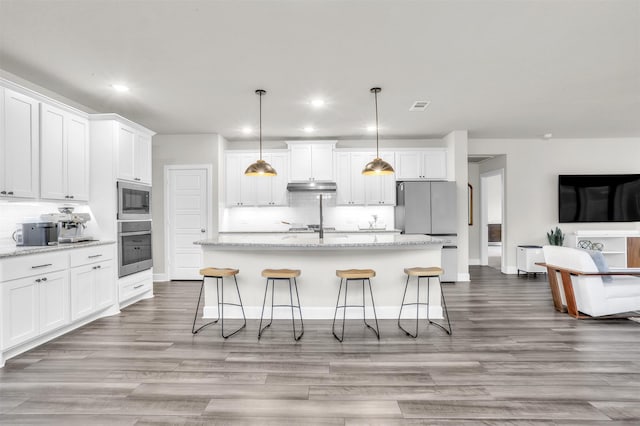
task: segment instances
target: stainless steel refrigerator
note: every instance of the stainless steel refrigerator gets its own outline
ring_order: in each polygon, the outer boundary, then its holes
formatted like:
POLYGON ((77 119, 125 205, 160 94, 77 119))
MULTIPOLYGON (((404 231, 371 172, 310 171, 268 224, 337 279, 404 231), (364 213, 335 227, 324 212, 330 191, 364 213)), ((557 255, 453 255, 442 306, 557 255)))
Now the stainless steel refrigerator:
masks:
POLYGON ((395 228, 401 230, 405 234, 425 234, 444 239, 442 254, 442 266, 444 270, 442 282, 452 282, 457 280, 457 193, 456 182, 403 181, 405 182, 397 182, 397 201, 395 209, 395 228))

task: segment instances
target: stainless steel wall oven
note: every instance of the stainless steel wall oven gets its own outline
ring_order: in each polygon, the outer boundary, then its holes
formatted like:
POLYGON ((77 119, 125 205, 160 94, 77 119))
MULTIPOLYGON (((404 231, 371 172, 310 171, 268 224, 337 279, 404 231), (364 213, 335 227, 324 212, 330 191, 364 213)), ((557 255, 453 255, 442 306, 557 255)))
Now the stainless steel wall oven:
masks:
POLYGON ((133 274, 151 268, 153 264, 152 257, 151 221, 128 221, 124 222, 118 222, 118 258, 119 262, 118 269, 118 276, 121 277, 133 274))

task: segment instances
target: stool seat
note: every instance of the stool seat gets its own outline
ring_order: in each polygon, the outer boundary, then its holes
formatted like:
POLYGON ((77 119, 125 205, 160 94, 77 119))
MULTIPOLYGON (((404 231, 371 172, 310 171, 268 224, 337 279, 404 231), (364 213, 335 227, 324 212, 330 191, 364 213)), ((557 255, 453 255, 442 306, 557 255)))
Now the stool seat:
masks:
POLYGON ((206 277, 223 277, 234 276, 239 273, 239 269, 227 268, 221 268, 209 267, 200 270, 199 273, 206 277))
POLYGON ((434 277, 439 276, 443 274, 443 269, 439 267, 413 267, 411 268, 405 268, 404 270, 405 274, 411 276, 430 277, 434 277))
POLYGON ((376 276, 376 272, 371 269, 349 269, 345 270, 336 270, 336 276, 345 279, 366 279, 371 278, 376 276))
POLYGON ((301 271, 296 269, 266 269, 261 272, 262 277, 267 278, 282 279, 295 278, 301 276, 301 271))

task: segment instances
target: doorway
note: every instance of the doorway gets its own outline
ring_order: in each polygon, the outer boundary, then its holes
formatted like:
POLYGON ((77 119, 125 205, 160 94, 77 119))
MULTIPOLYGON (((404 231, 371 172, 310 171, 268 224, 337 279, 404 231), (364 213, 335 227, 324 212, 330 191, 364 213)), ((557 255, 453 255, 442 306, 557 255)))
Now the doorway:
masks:
POLYGON ((210 165, 174 165, 165 167, 165 243, 165 263, 169 280, 196 280, 201 279, 199 272, 201 268, 201 248, 193 242, 208 238, 212 226, 211 203, 212 197, 210 179, 212 175, 212 169, 210 165))
POLYGON ((503 253, 503 242, 505 233, 504 208, 504 169, 500 169, 480 174, 481 213, 480 211, 481 225, 481 233, 480 237, 481 249, 481 264, 486 265, 498 270, 505 272, 504 258, 503 253))

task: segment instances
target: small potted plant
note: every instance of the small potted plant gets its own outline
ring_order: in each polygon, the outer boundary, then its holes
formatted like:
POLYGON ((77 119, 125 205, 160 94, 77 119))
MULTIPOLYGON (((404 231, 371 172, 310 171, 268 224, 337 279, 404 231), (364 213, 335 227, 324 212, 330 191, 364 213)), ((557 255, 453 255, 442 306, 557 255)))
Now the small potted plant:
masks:
POLYGON ((551 229, 550 232, 547 233, 547 237, 550 245, 562 246, 564 241, 565 234, 557 227, 556 226, 555 230, 551 229))

